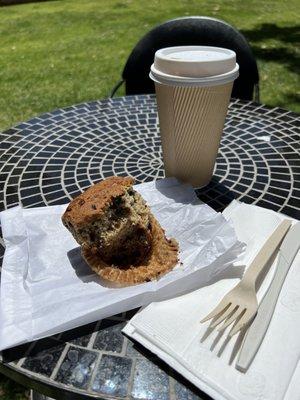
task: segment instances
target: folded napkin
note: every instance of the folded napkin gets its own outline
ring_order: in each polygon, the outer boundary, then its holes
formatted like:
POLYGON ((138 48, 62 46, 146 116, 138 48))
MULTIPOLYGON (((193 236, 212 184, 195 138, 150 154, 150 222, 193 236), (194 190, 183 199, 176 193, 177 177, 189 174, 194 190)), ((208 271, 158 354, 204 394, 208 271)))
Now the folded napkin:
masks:
MULTIPOLYGON (((183 296, 161 302, 152 303, 134 316, 124 329, 125 333, 145 346, 199 388, 217 400, 293 400, 300 399, 300 365, 300 253, 294 260, 283 287, 273 316, 264 340, 252 364, 246 373, 239 372, 235 367, 235 363, 242 338, 240 334, 226 341, 226 334, 230 329, 230 326, 222 336, 215 330, 208 330, 209 321, 201 325, 199 321, 211 311, 228 291, 236 285, 239 279, 235 278, 219 279, 209 285, 183 296)), ((232 221, 239 239, 247 244, 247 250, 241 262, 245 265, 249 264, 265 241, 284 217, 272 211, 234 201, 224 212, 224 216, 232 221)), ((259 291, 259 300, 263 296, 272 278, 276 264, 276 259, 259 291)))
POLYGON ((3 263, 1 280, 0 327, 0 350, 9 347, 74 328, 136 307, 177 295, 200 286, 230 266, 242 250, 242 245, 238 241, 232 225, 220 214, 198 200, 192 186, 180 184, 176 179, 171 178, 135 186, 151 207, 152 211, 166 231, 167 237, 176 237, 180 246, 180 262, 174 269, 157 281, 121 288, 109 287, 84 263, 77 244, 71 235, 61 223, 61 216, 67 206, 63 205, 30 209, 13 208, 1 213, 2 230, 6 248, 3 263))

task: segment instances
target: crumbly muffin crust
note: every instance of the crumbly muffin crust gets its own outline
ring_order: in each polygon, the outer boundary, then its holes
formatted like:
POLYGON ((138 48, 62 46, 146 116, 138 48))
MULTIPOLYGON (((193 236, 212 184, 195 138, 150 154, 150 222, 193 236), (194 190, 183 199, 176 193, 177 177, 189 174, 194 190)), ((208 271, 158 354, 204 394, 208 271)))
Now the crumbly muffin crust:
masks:
POLYGON ((75 225, 78 227, 83 226, 98 219, 100 214, 105 212, 106 207, 112 202, 113 198, 123 195, 129 187, 133 186, 134 180, 132 177, 123 177, 113 176, 93 185, 84 192, 72 200, 66 210, 62 218, 64 225, 68 227, 68 224, 75 225))

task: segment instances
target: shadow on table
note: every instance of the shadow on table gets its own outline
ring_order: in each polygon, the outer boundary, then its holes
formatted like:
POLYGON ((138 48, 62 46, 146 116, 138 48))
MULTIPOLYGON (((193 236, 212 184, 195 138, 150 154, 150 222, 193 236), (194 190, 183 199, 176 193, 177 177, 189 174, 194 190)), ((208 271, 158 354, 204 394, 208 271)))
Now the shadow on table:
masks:
MULTIPOLYGON (((182 187, 175 188, 177 187, 165 185, 165 181, 156 181, 155 185, 157 190, 166 197, 173 200, 178 203, 185 204, 190 204, 192 199, 194 201, 194 197, 195 191, 199 200, 207 204, 211 207, 216 211, 221 211, 229 205, 236 197, 240 196, 230 189, 230 183, 226 182, 219 182, 219 178, 214 176, 207 186, 199 189, 193 188, 187 183, 186 188, 183 192, 182 187)), ((170 183, 176 178, 170 178, 170 183)))
POLYGON ((210 183, 206 186, 200 189, 196 189, 196 193, 199 199, 210 206, 217 212, 221 212, 235 199, 241 196, 241 195, 234 192, 231 188, 229 183, 223 182, 219 182, 219 178, 213 177, 210 183))

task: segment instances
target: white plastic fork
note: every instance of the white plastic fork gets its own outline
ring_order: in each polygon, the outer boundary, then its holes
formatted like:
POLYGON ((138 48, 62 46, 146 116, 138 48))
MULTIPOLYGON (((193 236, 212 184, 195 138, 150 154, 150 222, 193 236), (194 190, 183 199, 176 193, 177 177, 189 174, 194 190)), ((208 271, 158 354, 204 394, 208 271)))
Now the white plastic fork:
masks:
POLYGON ((210 327, 213 328, 215 327, 225 320, 223 324, 218 330, 222 331, 235 321, 233 326, 229 333, 230 337, 237 333, 255 317, 258 307, 256 292, 256 281, 258 277, 264 269, 288 231, 291 225, 291 220, 284 220, 275 230, 262 247, 246 271, 242 279, 231 291, 227 293, 213 311, 208 314, 205 318, 201 320, 201 323, 213 318, 217 318, 211 322, 210 327))

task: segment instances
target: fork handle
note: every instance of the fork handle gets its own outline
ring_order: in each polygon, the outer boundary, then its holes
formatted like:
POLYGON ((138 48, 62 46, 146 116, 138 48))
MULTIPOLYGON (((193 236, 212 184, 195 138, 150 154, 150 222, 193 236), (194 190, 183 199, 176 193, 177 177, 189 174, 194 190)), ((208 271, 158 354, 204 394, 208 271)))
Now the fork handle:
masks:
POLYGON ((246 271, 243 280, 247 280, 251 283, 255 285, 257 279, 260 274, 264 269, 274 253, 282 241, 291 226, 292 222, 289 220, 283 220, 280 224, 275 230, 272 234, 267 240, 254 259, 246 271))

